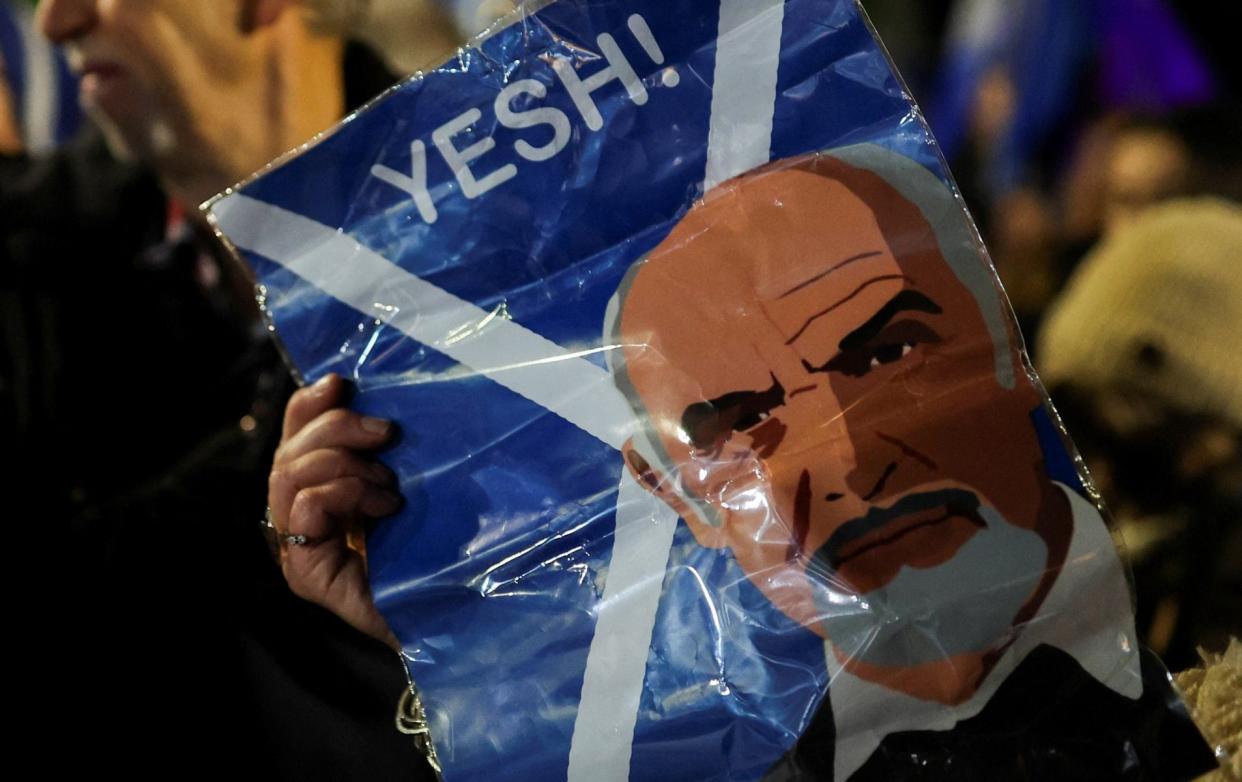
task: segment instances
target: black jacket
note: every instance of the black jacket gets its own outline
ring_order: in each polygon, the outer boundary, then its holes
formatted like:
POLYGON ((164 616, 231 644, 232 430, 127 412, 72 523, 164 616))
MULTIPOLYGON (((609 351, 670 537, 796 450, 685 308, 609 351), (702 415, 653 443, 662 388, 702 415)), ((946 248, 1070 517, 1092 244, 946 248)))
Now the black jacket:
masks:
MULTIPOLYGON (((306 780, 431 780, 433 774, 392 720, 406 677, 396 654, 289 592, 260 535, 268 473, 291 383, 275 349, 226 297, 204 288, 198 275, 205 255, 226 264, 212 238, 194 233, 167 239, 167 202, 150 174, 111 158, 99 138, 91 135, 43 159, 0 158, 0 416, 8 521, 24 543, 11 549, 20 576, 24 659, 12 666, 37 684, 25 721, 33 733, 68 749, 39 758, 46 773, 113 770, 136 779, 243 778, 306 780)), ((351 48, 346 66, 350 105, 356 105, 392 83, 375 58, 351 48)))
MULTIPOLYGON (((1168 674, 1153 653, 1142 651, 1143 696, 1133 702, 1094 679, 1069 654, 1048 645, 1036 647, 1003 682, 981 712, 946 731, 912 731, 889 734, 863 766, 850 777, 850 782, 965 781, 1045 782, 1157 781, 1190 780, 1216 767, 1215 761, 1170 684, 1168 674)), ((833 776, 835 737, 829 691, 804 735, 789 754, 767 773, 763 782, 828 782, 833 776)))

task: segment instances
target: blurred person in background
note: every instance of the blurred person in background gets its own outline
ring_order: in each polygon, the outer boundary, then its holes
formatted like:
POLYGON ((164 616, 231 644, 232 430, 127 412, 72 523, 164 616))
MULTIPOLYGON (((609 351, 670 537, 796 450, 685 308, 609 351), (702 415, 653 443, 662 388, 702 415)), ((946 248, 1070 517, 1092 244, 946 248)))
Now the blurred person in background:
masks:
POLYGON ((1228 635, 1242 632, 1242 367, 1235 348, 1242 329, 1242 206, 1221 199, 1178 199, 1149 209, 1117 225, 1085 259, 1050 312, 1039 338, 1039 369, 1128 546, 1138 594, 1138 629, 1174 670, 1194 664, 1196 646, 1223 651, 1228 635))
POLYGON ((435 66, 446 59, 463 41, 514 9, 516 0, 303 0, 311 15, 312 25, 323 31, 345 32, 373 48, 396 73, 408 74, 435 66))
POLYGON ((1098 116, 1158 116, 1228 98, 1228 82, 1218 75, 1220 59, 1206 55, 1200 33, 1205 12, 1185 13, 1184 3, 1167 0, 958 0, 952 4, 938 76, 925 101, 926 113, 990 250, 1029 348, 1048 302, 1064 282, 1067 270, 1097 236, 1104 164, 1118 121, 1105 122, 1106 133, 1095 129, 1098 116), (1081 169, 1091 170, 1089 197, 1063 196, 1058 182, 1068 169, 1071 181, 1083 180, 1081 169))
MULTIPOLYGON (((112 3, 54 0, 41 4, 43 30, 66 47, 82 80, 81 99, 109 140, 106 146, 95 131, 43 157, 22 144, 0 160, 0 257, 6 318, 1 322, 0 401, 6 427, 14 431, 17 476, 40 515, 61 519, 107 503, 156 478, 214 432, 243 418, 254 398, 257 313, 249 283, 194 219, 196 204, 335 120, 347 104, 358 105, 392 80, 379 61, 336 37, 312 36, 292 12, 282 21, 261 25, 227 5, 182 2, 112 3), (114 458, 116 441, 132 445, 126 459, 114 458), (186 34, 195 25, 220 29, 212 35, 186 34), (258 47, 282 54, 283 70, 276 70, 273 56, 258 47), (298 100, 282 102, 280 95, 291 90, 298 100), (101 383, 100 378, 125 378, 127 383, 101 383), (342 77, 342 60, 353 76, 342 77)), ((278 4, 247 1, 245 14, 272 13, 278 4)))
MULTIPOLYGON (((197 215, 195 205, 322 130, 392 83, 393 77, 372 52, 316 25, 299 0, 42 0, 38 24, 51 41, 62 46, 81 81, 81 101, 101 131, 42 158, 11 144, 0 159, 0 406, 18 518, 39 519, 38 530, 53 535, 31 583, 51 581, 39 635, 48 643, 40 661, 55 682, 35 718, 61 728, 64 708, 87 692, 90 714, 74 741, 81 750, 52 762, 165 774, 187 760, 202 768, 234 769, 243 761, 254 773, 301 779, 411 779, 432 773, 390 716, 407 680, 393 653, 289 593, 254 522, 262 515, 267 473, 291 382, 262 325, 249 278, 224 255, 197 215)), ((436 27, 427 34, 436 42, 451 34, 436 27)))
POLYGON ((987 223, 990 204, 1020 186, 1046 187, 1066 162, 1065 156, 1083 126, 1098 115, 1119 112, 1155 116, 1228 98, 1228 92, 1198 40, 1189 33, 1178 4, 1160 0, 959 0, 952 5, 938 76, 925 102, 928 118, 970 204, 987 223))
POLYGON ((1127 222, 1147 207, 1177 196, 1215 195, 1237 201, 1242 198, 1242 147, 1236 140, 1242 137, 1242 107, 1234 103, 1222 102, 1157 114, 1109 112, 1093 121, 1080 139, 1059 191, 1063 205, 1063 274, 1067 274, 1104 234, 1127 222))
POLYGON ((1186 140, 1168 124, 1151 121, 1133 120, 1115 136, 1104 164, 1105 170, 1104 210, 1102 230, 1107 235, 1130 223, 1147 207, 1183 194, 1189 189, 1191 174, 1191 154, 1186 140))

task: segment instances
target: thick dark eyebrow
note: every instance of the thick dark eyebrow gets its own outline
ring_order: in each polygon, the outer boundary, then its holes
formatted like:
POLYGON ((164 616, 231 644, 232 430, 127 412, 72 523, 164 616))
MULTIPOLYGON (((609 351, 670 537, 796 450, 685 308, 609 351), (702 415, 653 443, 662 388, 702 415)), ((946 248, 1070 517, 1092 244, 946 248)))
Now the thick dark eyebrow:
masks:
POLYGON ((784 298, 797 292, 845 266, 864 259, 877 256, 882 255, 882 251, 868 251, 847 258, 841 261, 824 271, 800 283, 777 297, 779 299, 784 298))
POLYGON ((897 313, 904 311, 919 311, 934 314, 942 314, 942 308, 922 293, 912 290, 902 290, 891 299, 863 324, 843 337, 838 347, 843 352, 860 348, 880 332, 897 313))

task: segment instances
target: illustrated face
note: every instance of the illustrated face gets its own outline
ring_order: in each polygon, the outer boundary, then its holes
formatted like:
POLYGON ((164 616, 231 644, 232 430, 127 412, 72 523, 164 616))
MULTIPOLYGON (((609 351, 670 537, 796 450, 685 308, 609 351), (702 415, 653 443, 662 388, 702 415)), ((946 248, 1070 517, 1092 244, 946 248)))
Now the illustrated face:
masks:
MULTIPOLYGON (((239 15, 243 6, 236 0, 42 0, 39 6, 39 25, 48 38, 65 46, 71 66, 81 77, 81 99, 118 151, 152 163, 186 148, 183 144, 196 141, 195 135, 221 123, 221 118, 240 109, 229 91, 254 66, 240 49, 239 15)), ((193 149, 204 150, 205 144, 194 143, 193 149)))
MULTIPOLYGON (((977 301, 942 256, 933 232, 916 208, 876 175, 831 160, 823 164, 833 176, 794 167, 768 169, 721 186, 691 211, 630 279, 617 323, 631 400, 649 419, 650 459, 631 449, 629 464, 651 488, 676 506, 704 545, 729 547, 749 577, 777 608, 829 641, 842 662, 862 676, 922 694, 917 680, 943 679, 945 665, 960 673, 966 687, 1023 616, 1031 614, 1051 582, 1046 572, 1068 541, 1067 516, 1046 511, 1058 495, 1047 479, 1029 414, 1041 399, 1020 371, 1015 389, 998 382, 995 347, 977 301)), ((955 699, 961 691, 927 695, 955 699)))

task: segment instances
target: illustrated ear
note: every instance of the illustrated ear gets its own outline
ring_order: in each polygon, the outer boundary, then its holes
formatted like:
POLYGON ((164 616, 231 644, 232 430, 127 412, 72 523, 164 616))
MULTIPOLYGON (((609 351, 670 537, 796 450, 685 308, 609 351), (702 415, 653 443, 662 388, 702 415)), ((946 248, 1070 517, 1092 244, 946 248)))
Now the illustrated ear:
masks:
POLYGON ((242 33, 247 34, 275 24, 289 8, 297 4, 299 0, 242 0, 239 10, 238 28, 242 33))
POLYGON ((697 503, 686 497, 678 490, 676 481, 652 465, 637 449, 631 439, 624 444, 622 451, 626 466, 638 484, 674 510, 686 523, 700 545, 709 548, 721 548, 727 546, 723 525, 714 523, 705 517, 704 511, 697 507, 697 503))

